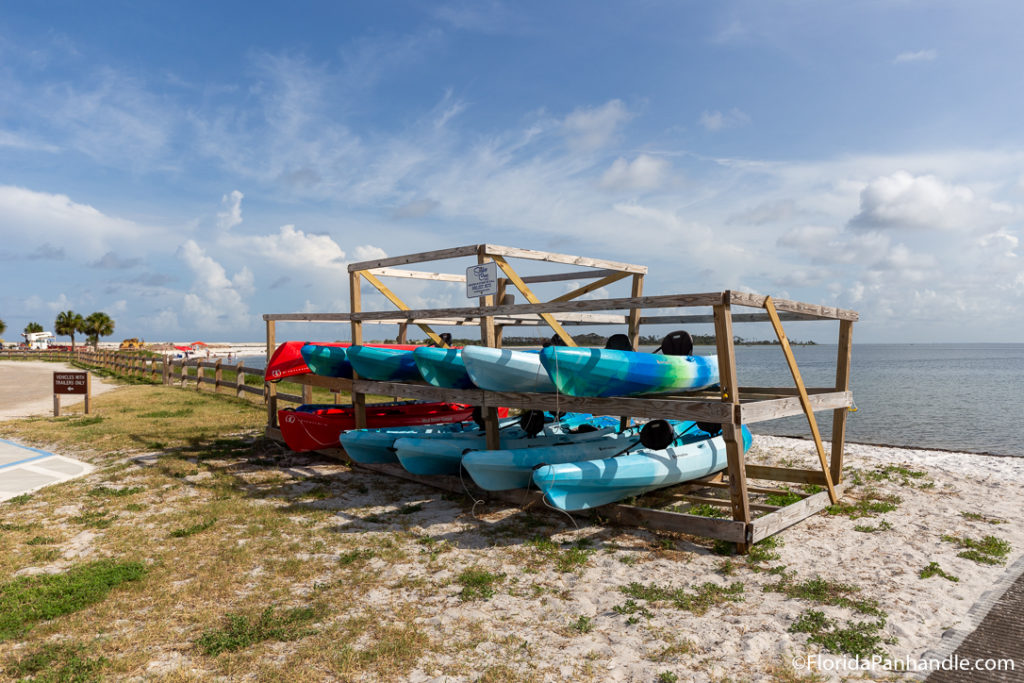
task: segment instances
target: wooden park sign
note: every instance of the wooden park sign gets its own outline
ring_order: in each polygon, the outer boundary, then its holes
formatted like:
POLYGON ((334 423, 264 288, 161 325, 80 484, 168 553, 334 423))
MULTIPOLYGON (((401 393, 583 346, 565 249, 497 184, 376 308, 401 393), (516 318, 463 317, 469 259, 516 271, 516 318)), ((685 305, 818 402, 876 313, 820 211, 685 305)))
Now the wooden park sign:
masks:
POLYGON ((62 372, 54 371, 53 376, 54 412, 55 417, 60 415, 60 395, 65 394, 84 395, 84 414, 90 414, 91 378, 89 372, 62 372))

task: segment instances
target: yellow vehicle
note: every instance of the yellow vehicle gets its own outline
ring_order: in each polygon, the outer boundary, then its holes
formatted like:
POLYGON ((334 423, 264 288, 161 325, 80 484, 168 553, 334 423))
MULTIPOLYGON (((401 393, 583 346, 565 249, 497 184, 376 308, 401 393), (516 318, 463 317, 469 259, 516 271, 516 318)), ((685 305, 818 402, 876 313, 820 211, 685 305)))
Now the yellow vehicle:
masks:
POLYGON ((145 343, 141 341, 137 338, 130 338, 122 341, 119 347, 119 350, 140 350, 145 347, 145 343))

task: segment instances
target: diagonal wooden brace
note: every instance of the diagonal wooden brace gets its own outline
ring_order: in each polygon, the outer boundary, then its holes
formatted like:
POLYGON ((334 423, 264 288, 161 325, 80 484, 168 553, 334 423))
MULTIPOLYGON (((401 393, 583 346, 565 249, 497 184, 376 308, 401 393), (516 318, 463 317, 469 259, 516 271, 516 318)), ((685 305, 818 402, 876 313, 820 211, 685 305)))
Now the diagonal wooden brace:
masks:
MULTIPOLYGON (((528 286, 512 268, 502 256, 490 255, 510 280, 530 303, 535 304, 542 303, 532 292, 528 286)), ((568 346, 578 346, 573 339, 555 319, 550 313, 539 313, 540 316, 562 340, 568 346)))
POLYGON ((807 418, 821 465, 830 500, 834 505, 839 502, 833 483, 829 466, 827 461, 819 431, 811 404, 794 356, 771 297, 767 296, 764 305, 778 338, 800 397, 800 401, 807 418))
MULTIPOLYGON (((376 277, 367 271, 356 271, 356 274, 361 275, 372 285, 401 310, 405 311, 410 310, 408 306, 376 277)), ((424 324, 417 323, 418 327, 436 344, 441 347, 447 348, 448 345, 428 326, 424 324)))

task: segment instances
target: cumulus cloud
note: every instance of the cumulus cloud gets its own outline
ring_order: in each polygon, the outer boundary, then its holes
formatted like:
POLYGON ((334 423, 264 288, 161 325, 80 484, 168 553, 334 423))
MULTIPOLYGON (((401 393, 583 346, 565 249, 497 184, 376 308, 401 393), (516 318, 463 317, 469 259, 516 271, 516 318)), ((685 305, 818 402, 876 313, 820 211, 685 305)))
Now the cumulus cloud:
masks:
POLYGON ((670 163, 663 159, 641 154, 631 162, 620 156, 604 173, 599 184, 604 188, 612 190, 651 190, 656 189, 664 183, 670 169, 670 163))
POLYGON ((185 295, 182 304, 182 312, 189 317, 188 326, 200 329, 226 329, 239 326, 246 328, 251 324, 244 296, 252 293, 254 278, 248 268, 244 267, 230 279, 223 266, 209 255, 194 240, 188 240, 179 248, 178 255, 194 275, 191 291, 185 295))
POLYGON ((387 257, 386 251, 378 247, 371 245, 359 245, 353 251, 354 259, 358 262, 382 259, 387 257))
POLYGON ((733 108, 727 112, 705 110, 698 119, 698 123, 710 132, 716 132, 723 129, 739 127, 750 123, 751 119, 747 114, 737 108, 733 108))
POLYGON ((306 270, 313 268, 344 270, 346 254, 330 235, 306 233, 292 225, 285 225, 280 228, 278 233, 269 235, 237 237, 228 242, 235 247, 252 251, 271 262, 291 268, 306 270))
POLYGON ((851 227, 862 229, 882 229, 905 228, 927 230, 949 230, 968 227, 965 223, 972 211, 975 198, 973 191, 967 187, 948 184, 932 175, 915 176, 905 171, 899 171, 891 175, 876 178, 863 189, 860 196, 860 211, 849 223, 851 227))
POLYGON ((241 207, 241 203, 244 196, 240 191, 235 190, 228 194, 223 196, 221 202, 224 209, 217 214, 217 226, 224 231, 242 223, 241 207))
POLYGON ((897 64, 904 63, 930 61, 935 61, 938 57, 938 52, 934 49, 924 49, 926 50, 904 52, 899 54, 894 58, 893 63, 897 64))
POLYGON ((603 105, 593 108, 578 108, 568 115, 563 122, 563 129, 571 148, 578 151, 594 151, 607 145, 614 139, 620 127, 626 122, 631 119, 632 115, 621 100, 613 99, 603 105))

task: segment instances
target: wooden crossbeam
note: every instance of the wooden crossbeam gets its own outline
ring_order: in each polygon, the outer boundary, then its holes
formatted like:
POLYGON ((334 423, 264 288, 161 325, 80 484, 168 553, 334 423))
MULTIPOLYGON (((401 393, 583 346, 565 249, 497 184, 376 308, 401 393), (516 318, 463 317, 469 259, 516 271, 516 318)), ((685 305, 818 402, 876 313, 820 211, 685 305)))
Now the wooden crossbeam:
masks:
POLYGON ((834 487, 828 462, 826 457, 814 414, 807 391, 798 368, 796 361, 771 297, 767 296, 764 301, 764 306, 770 318, 779 341, 800 396, 800 401, 808 421, 813 437, 829 495, 832 504, 837 504, 839 500, 834 487))
MULTIPOLYGON (((360 274, 372 285, 401 310, 405 311, 410 310, 408 306, 376 277, 367 271, 362 271, 360 274)), ((447 348, 447 344, 427 325, 420 323, 416 323, 419 328, 436 344, 441 347, 447 348)))
MULTIPOLYGON (((530 303, 537 304, 541 302, 533 293, 527 284, 523 282, 521 278, 502 256, 492 254, 491 257, 497 264, 510 280, 530 303)), ((548 313, 541 313, 540 315, 551 328, 562 340, 568 346, 578 346, 573 339, 555 319, 555 318, 548 313)))
POLYGON ((615 273, 578 288, 560 296, 554 298, 549 301, 556 302, 567 301, 571 300, 612 283, 630 276, 630 273, 615 273))

